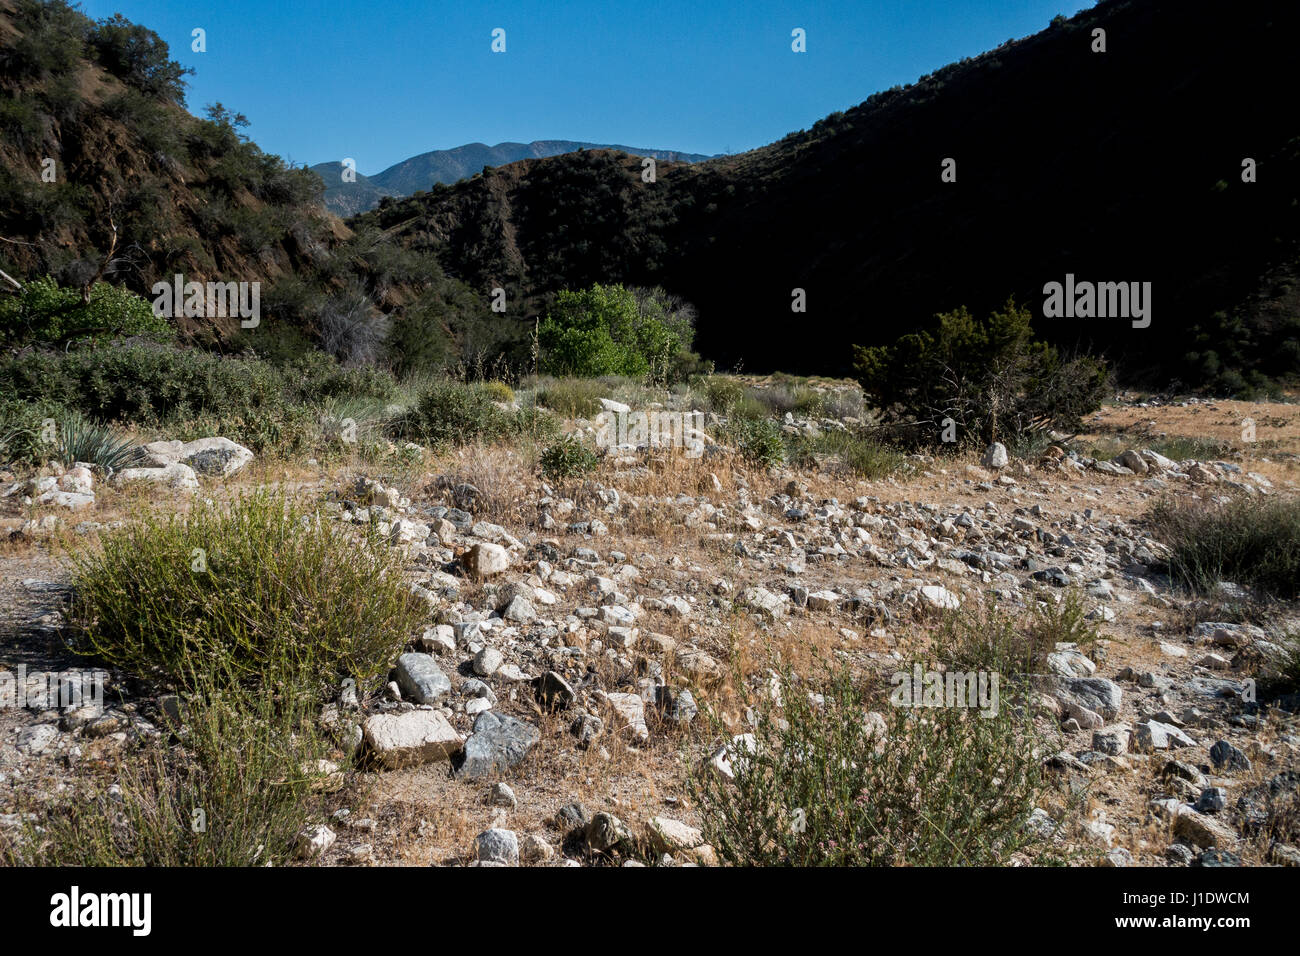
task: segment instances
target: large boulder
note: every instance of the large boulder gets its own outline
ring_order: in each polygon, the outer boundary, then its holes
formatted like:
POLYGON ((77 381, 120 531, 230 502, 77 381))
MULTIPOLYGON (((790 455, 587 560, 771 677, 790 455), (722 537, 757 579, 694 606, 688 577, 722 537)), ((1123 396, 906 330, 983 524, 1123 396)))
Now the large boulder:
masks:
POLYGON ((236 473, 254 459, 252 451, 224 437, 211 437, 183 443, 179 441, 162 441, 150 443, 144 446, 144 450, 156 467, 163 467, 176 463, 185 464, 200 474, 224 478, 236 473))
POLYGON ((193 491, 199 489, 199 482, 193 468, 181 463, 173 463, 160 467, 145 467, 125 469, 114 474, 113 481, 119 484, 126 484, 140 482, 148 482, 179 490, 193 491))

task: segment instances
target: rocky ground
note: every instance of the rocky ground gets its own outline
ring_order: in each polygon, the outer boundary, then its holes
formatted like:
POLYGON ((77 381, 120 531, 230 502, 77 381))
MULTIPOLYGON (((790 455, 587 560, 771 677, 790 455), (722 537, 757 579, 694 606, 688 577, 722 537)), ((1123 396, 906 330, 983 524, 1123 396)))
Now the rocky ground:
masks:
MULTIPOLYGON (((686 783, 688 768, 713 758, 713 772, 728 772, 727 738, 748 730, 737 684, 764 685, 773 659, 805 669, 817 658, 846 661, 857 674, 882 681, 924 642, 926 624, 946 611, 985 603, 1028 614, 1035 603, 1077 588, 1102 639, 1087 647, 1059 646, 1038 683, 1041 720, 1055 742, 1050 761, 1061 800, 1041 806, 1030 822, 1082 863, 1169 865, 1300 864, 1300 849, 1266 836, 1299 797, 1300 757, 1294 698, 1264 710, 1251 700, 1254 669, 1296 625, 1294 608, 1276 606, 1251 623, 1225 613, 1249 597, 1229 581, 1210 599, 1183 594, 1159 571, 1165 549, 1148 535, 1141 516, 1160 496, 1294 495, 1300 442, 1296 405, 1145 402, 1110 405, 1089 424, 1098 440, 1117 443, 1115 455, 1096 459, 1055 447, 1031 461, 1009 459, 998 445, 978 460, 909 458, 907 473, 873 483, 827 467, 804 471, 748 471, 720 448, 694 460, 644 449, 615 450, 591 481, 551 486, 539 478, 518 449, 462 449, 388 474, 372 468, 262 462, 225 440, 150 445, 151 462, 102 483, 82 469, 0 482, 4 543, 0 545, 0 671, 82 669, 60 649, 69 555, 137 507, 184 509, 195 493, 216 497, 270 482, 321 505, 339 521, 376 525, 404 555, 411 587, 429 601, 429 624, 396 659, 384 693, 362 701, 346 689, 322 717, 366 759, 339 779, 326 819, 302 835, 303 859, 338 864, 714 862, 686 783), (1142 444, 1168 436, 1236 440, 1236 450, 1215 459, 1176 461, 1142 444), (1255 422, 1254 442, 1240 442, 1243 419, 1255 422), (1077 816, 1063 812, 1071 794, 1084 802, 1077 816), (704 719, 712 709, 726 732, 704 719)), ((159 700, 134 693, 130 675, 107 673, 106 708, 39 706, 0 708, 0 826, 15 826, 18 795, 53 796, 129 754, 132 740, 157 733, 159 700)), ((789 418, 788 429, 835 427, 789 418)))

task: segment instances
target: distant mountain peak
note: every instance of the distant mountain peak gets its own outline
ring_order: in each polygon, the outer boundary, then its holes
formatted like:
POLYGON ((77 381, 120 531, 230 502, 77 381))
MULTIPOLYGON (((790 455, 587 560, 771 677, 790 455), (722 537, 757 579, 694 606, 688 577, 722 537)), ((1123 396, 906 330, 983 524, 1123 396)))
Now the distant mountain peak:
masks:
POLYGON ((666 161, 694 163, 713 158, 707 155, 670 150, 566 140, 535 140, 529 143, 503 142, 492 146, 479 142, 419 154, 399 162, 372 176, 356 173, 355 182, 343 182, 341 161, 325 162, 311 167, 325 182, 324 204, 331 211, 345 218, 374 208, 384 196, 406 197, 440 183, 452 184, 480 172, 485 165, 495 167, 526 159, 546 158, 589 149, 606 149, 666 161))

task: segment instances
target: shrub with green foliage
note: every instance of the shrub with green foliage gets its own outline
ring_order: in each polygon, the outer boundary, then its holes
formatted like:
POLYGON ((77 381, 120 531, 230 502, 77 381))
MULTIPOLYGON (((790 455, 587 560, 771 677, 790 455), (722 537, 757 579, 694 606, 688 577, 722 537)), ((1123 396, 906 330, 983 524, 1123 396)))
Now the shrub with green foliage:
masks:
POLYGON ((149 302, 126 289, 101 282, 92 285, 88 302, 84 301, 80 290, 59 285, 53 278, 48 276, 28 282, 21 292, 0 298, 0 344, 16 347, 41 342, 60 346, 70 341, 81 339, 102 339, 115 336, 142 336, 161 341, 171 338, 174 331, 167 319, 155 315, 149 302))
POLYGON ((1221 580, 1251 587, 1277 598, 1293 599, 1300 595, 1300 501, 1290 498, 1237 496, 1224 504, 1164 499, 1148 515, 1153 536, 1171 548, 1168 563, 1173 576, 1188 587, 1201 592, 1213 592, 1221 580))
POLYGON ((168 45, 152 30, 131 22, 118 13, 111 17, 100 20, 90 34, 89 43, 101 65, 118 78, 144 92, 179 104, 184 102, 184 77, 193 72, 170 59, 168 45))
POLYGON ((947 419, 956 424, 958 444, 985 444, 995 440, 1014 441, 1029 433, 1046 430, 1078 431, 1082 416, 1098 408, 1108 388, 1106 368, 1100 360, 1087 356, 1064 359, 1055 347, 1033 339, 1030 311, 1011 302, 981 321, 964 308, 938 315, 935 328, 899 337, 892 346, 855 347, 857 376, 868 398, 883 411, 885 423, 895 426, 901 437, 916 443, 939 443, 947 419))
POLYGON ((50 442, 46 440, 45 422, 54 418, 59 409, 52 405, 20 401, 11 401, 0 404, 0 464, 41 464, 50 448, 50 442))
POLYGON ((599 461, 598 456, 573 435, 566 435, 559 441, 547 447, 540 456, 540 466, 545 479, 556 481, 585 477, 597 468, 599 461))
POLYGON ((420 436, 429 443, 459 445, 478 441, 489 442, 501 439, 513 433, 517 426, 516 418, 498 406, 492 392, 482 384, 467 384, 450 381, 442 381, 432 384, 418 399, 415 410, 415 427, 420 436))
POLYGON ((820 458, 837 462, 853 474, 872 480, 882 479, 901 470, 907 461, 905 455, 889 445, 863 434, 844 430, 828 430, 813 438, 802 438, 796 442, 792 460, 801 465, 810 466, 816 464, 820 458))
POLYGON ((764 467, 777 467, 785 461, 785 446, 780 427, 770 419, 761 418, 735 420, 728 427, 740 455, 746 462, 764 467))
POLYGON ((1047 787, 1037 734, 1027 708, 1011 707, 1005 697, 990 715, 953 707, 920 710, 882 704, 880 695, 843 672, 831 673, 812 688, 787 671, 780 676, 782 704, 763 692, 749 701, 756 715, 752 750, 733 755, 734 783, 701 766, 691 779, 707 840, 725 863, 743 866, 934 866, 1006 864, 1012 854, 1036 842, 1024 824, 1047 787), (866 719, 867 711, 884 709, 884 731, 866 719))
POLYGON ((376 536, 360 536, 352 527, 305 510, 284 496, 263 492, 238 499, 231 506, 201 505, 185 516, 149 516, 101 536, 101 548, 81 552, 74 558, 75 598, 71 613, 79 649, 101 661, 178 686, 189 686, 196 669, 238 685, 294 686, 325 694, 345 677, 371 688, 427 613, 427 606, 403 586, 399 556, 376 536))
POLYGON ((679 358, 689 350, 692 335, 691 314, 683 307, 674 311, 662 294, 639 294, 620 285, 595 285, 579 291, 563 290, 557 296, 555 306, 538 327, 541 370, 556 376, 598 377, 605 375, 620 375, 666 382, 679 358))

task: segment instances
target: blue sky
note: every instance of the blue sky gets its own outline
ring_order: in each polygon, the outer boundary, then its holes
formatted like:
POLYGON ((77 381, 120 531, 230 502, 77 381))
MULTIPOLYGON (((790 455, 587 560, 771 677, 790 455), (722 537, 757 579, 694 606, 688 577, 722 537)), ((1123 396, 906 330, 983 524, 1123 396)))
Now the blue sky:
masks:
POLYGON ((178 61, 194 69, 187 100, 192 113, 215 101, 249 116, 251 137, 266 150, 302 164, 352 157, 367 175, 417 153, 469 143, 568 139, 714 154, 757 148, 896 84, 907 83, 949 62, 1044 29, 1055 14, 1072 15, 1092 0, 867 0, 803 3, 770 0, 595 2, 584 0, 516 0, 509 2, 414 0, 184 0, 82 0, 82 11, 97 20, 117 12, 160 33, 178 61), (791 30, 806 30, 807 53, 791 52, 791 30), (191 51, 191 30, 206 30, 207 53, 191 51), (506 53, 491 52, 492 30, 506 30, 506 53))

